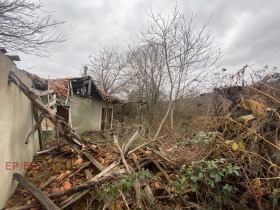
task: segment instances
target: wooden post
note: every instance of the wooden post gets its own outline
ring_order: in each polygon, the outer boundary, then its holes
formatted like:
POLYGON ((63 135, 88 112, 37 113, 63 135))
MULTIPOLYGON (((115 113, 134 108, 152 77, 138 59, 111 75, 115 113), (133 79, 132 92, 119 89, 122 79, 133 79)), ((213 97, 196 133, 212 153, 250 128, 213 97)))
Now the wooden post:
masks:
POLYGON ((36 131, 40 127, 42 122, 44 118, 44 114, 42 113, 39 118, 36 122, 36 123, 32 129, 27 137, 26 142, 25 140, 25 144, 28 144, 30 140, 30 137, 33 136, 36 131))
MULTIPOLYGON (((39 143, 40 151, 43 151, 43 147, 42 136, 42 131, 41 122, 38 126, 38 135, 39 143)), ((32 110, 34 118, 37 124, 39 122, 39 118, 38 109, 34 106, 36 105, 32 104, 32 110)))

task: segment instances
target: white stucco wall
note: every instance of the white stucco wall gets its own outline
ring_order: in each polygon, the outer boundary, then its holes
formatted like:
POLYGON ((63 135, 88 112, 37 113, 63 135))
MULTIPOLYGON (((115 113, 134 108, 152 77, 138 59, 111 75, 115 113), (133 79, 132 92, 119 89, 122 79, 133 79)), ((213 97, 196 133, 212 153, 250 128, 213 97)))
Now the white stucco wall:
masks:
POLYGON ((113 104, 107 102, 89 99, 90 98, 83 98, 77 96, 73 99, 75 103, 71 104, 71 112, 72 126, 75 131, 80 134, 86 131, 92 130, 93 131, 100 130, 101 128, 101 120, 102 108, 113 108, 113 104))
POLYGON ((32 83, 30 78, 28 78, 24 72, 17 69, 14 63, 0 51, 0 187, 1 191, 0 196, 0 208, 2 209, 10 195, 12 194, 16 186, 16 182, 12 178, 14 172, 23 174, 28 163, 32 161, 34 155, 38 148, 38 138, 36 132, 29 144, 25 145, 25 141, 35 122, 33 118, 31 104, 30 100, 21 92, 15 84, 8 84, 8 75, 10 70, 14 71, 19 78, 30 88, 32 83))

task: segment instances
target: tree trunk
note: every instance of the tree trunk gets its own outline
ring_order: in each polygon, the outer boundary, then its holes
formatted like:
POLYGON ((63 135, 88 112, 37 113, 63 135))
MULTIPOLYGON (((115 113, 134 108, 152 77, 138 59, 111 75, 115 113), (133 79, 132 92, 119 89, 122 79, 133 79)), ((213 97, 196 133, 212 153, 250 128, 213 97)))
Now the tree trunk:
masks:
POLYGON ((171 108, 170 113, 170 127, 172 131, 174 128, 174 114, 175 106, 175 102, 174 102, 171 108))
POLYGON ((173 105, 173 101, 169 101, 169 105, 165 115, 161 122, 155 135, 153 138, 154 139, 156 139, 158 136, 161 130, 163 125, 167 118, 170 112, 173 105))

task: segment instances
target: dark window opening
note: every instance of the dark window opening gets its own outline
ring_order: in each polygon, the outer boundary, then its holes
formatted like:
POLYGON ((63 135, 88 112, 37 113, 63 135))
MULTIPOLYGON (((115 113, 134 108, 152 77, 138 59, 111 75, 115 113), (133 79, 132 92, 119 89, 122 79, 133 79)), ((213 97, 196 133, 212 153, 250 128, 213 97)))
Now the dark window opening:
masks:
POLYGON ((68 125, 69 122, 69 106, 65 106, 57 105, 57 115, 63 118, 68 125))
POLYGON ((71 81, 72 91, 73 89, 73 94, 76 95, 87 97, 92 97, 93 99, 102 100, 102 98, 96 89, 95 85, 94 84, 91 79, 85 80, 80 80, 76 79, 71 81))

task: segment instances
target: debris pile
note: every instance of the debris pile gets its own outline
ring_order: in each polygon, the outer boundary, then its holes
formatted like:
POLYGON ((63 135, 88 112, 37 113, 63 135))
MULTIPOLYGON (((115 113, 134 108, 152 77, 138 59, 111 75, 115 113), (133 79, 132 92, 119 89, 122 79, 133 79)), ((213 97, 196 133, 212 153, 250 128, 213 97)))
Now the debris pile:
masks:
MULTIPOLYGON (((20 186, 7 204, 7 209, 29 209, 33 208, 58 209, 181 209, 277 209, 280 201, 279 131, 280 125, 280 112, 279 89, 263 83, 241 88, 236 88, 238 95, 222 116, 201 118, 194 121, 196 127, 202 128, 200 132, 193 134, 191 138, 182 138, 174 139, 167 135, 154 139, 147 138, 145 131, 136 126, 133 132, 128 133, 121 129, 117 129, 100 136, 93 132, 81 137, 42 107, 38 106, 62 133, 66 144, 47 151, 39 152, 25 178, 18 174, 14 175, 15 180, 19 181, 20 186)), ((186 136, 183 130, 180 136, 186 136)), ((225 100, 230 98, 226 95, 225 100)))

